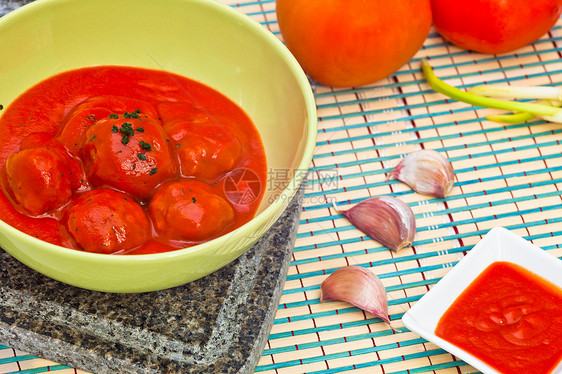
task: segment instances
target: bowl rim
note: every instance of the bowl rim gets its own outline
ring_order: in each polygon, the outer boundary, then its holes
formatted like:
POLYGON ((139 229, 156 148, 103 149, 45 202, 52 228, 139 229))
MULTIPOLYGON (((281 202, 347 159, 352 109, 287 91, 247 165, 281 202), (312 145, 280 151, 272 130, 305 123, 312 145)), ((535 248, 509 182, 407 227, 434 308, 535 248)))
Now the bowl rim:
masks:
MULTIPOLYGON (((51 253, 68 257, 77 257, 99 263, 108 262, 144 263, 159 260, 173 260, 179 257, 189 257, 204 253, 211 247, 217 247, 216 252, 226 244, 230 236, 250 237, 255 228, 261 227, 278 212, 283 212, 289 202, 296 193, 305 178, 305 173, 295 173, 287 185, 273 202, 249 221, 236 229, 212 240, 189 247, 160 253, 127 255, 115 255, 87 252, 61 246, 47 242, 25 233, 0 220, 0 229, 9 231, 12 236, 30 244, 38 246, 51 253)), ((311 162, 316 143, 317 125, 317 113, 314 95, 308 78, 295 58, 280 39, 255 20, 225 4, 216 1, 202 0, 175 0, 200 4, 235 20, 246 27, 252 32, 267 40, 269 45, 285 60, 289 69, 293 74, 303 96, 307 114, 306 121, 306 141, 303 148, 303 155, 295 170, 308 170, 311 162)), ((0 29, 6 25, 30 13, 41 11, 53 3, 64 2, 69 0, 39 0, 23 5, 0 18, 0 29)), ((215 253, 207 253, 209 258, 215 253)))

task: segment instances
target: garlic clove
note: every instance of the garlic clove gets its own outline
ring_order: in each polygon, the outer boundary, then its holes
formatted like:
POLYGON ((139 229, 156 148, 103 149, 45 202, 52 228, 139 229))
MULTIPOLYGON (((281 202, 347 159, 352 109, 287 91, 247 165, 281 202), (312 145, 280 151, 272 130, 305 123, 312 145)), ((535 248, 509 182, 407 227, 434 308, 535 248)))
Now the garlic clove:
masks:
POLYGON ((439 198, 445 198, 451 191, 454 184, 454 171, 450 162, 438 152, 434 150, 420 150, 411 153, 404 157, 396 167, 389 174, 388 179, 394 178, 403 182, 415 191, 421 194, 433 196, 439 198))
POLYGON ((388 315, 388 300, 386 291, 380 279, 371 271, 362 267, 356 266, 348 266, 338 269, 322 282, 320 301, 335 300, 347 302, 384 320, 388 325, 392 324, 388 315))
POLYGON ((409 247, 413 242, 416 230, 416 226, 414 213, 408 205, 402 201, 394 197, 388 196, 371 197, 365 200, 346 211, 340 211, 355 227, 373 239, 395 252, 405 247, 409 247))

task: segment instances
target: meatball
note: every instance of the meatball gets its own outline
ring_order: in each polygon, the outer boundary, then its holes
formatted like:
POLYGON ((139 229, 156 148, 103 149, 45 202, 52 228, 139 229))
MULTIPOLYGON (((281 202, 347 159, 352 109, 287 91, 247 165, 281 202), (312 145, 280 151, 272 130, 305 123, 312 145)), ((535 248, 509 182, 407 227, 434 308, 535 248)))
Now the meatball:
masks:
POLYGON ((65 118, 60 132, 57 137, 63 145, 68 148, 70 152, 74 154, 78 151, 82 137, 87 130, 96 122, 111 115, 116 115, 128 117, 136 117, 145 118, 145 116, 153 118, 158 118, 158 113, 156 109, 153 105, 142 100, 125 97, 109 95, 102 95, 93 97, 86 100, 75 106, 69 114, 65 118))
POLYGON ((68 232, 80 248, 89 252, 109 254, 128 250, 142 245, 150 239, 150 224, 146 214, 139 204, 135 202, 131 196, 120 192, 108 189, 97 189, 85 193, 71 203, 63 217, 63 222, 68 232))
POLYGON ((113 113, 109 109, 103 108, 89 108, 85 108, 80 110, 75 110, 69 114, 63 123, 61 130, 57 137, 61 144, 68 148, 71 153, 76 155, 78 154, 82 139, 85 133, 97 120, 107 117, 113 113))
POLYGON ((165 123, 181 120, 198 123, 209 123, 210 121, 209 113, 200 106, 189 102, 160 102, 157 106, 159 117, 165 123))
POLYGON ((181 173, 185 176, 192 176, 200 180, 207 182, 215 181, 225 173, 232 170, 241 160, 243 152, 239 139, 226 128, 219 125, 207 123, 198 123, 187 121, 176 121, 163 125, 172 142, 171 147, 177 156, 181 173))
POLYGON ((20 144, 20 150, 36 148, 46 148, 54 152, 61 158, 68 169, 72 192, 81 190, 83 191, 89 188, 89 186, 82 166, 82 162, 77 158, 72 156, 66 147, 61 144, 57 139, 46 133, 33 133, 23 138, 20 144))
POLYGON ((91 108, 106 108, 112 111, 112 113, 119 115, 124 115, 127 117, 136 117, 139 113, 139 117, 146 118, 144 117, 158 118, 158 111, 153 105, 143 100, 127 97, 111 95, 101 95, 89 99, 80 104, 80 108, 90 107, 91 108))
POLYGON ((203 182, 192 180, 178 180, 180 181, 169 182, 159 187, 149 206, 149 212, 156 230, 160 233, 174 239, 193 241, 202 241, 212 239, 227 231, 234 222, 235 214, 231 205, 210 186, 203 182))
POLYGON ((37 216, 51 211, 60 207, 70 201, 72 194, 70 171, 64 157, 49 148, 31 148, 10 154, 7 158, 3 173, 5 188, 16 204, 29 214, 37 216))
POLYGON ((82 158, 85 171, 90 183, 96 187, 111 186, 122 191, 129 193, 139 200, 149 200, 157 186, 177 173, 177 166, 169 147, 167 137, 161 125, 156 121, 150 118, 115 118, 109 117, 99 121, 86 132, 81 149, 82 158))

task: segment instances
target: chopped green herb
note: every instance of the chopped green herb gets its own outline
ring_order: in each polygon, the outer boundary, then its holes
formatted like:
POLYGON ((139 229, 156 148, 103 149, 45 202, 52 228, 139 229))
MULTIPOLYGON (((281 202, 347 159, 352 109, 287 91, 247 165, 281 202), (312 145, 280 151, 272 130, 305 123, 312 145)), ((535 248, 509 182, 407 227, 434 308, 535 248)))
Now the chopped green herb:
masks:
POLYGON ((113 134, 114 133, 118 133, 119 131, 118 127, 115 125, 113 125, 111 130, 113 134))
POLYGON ((89 142, 93 141, 96 137, 96 135, 94 135, 90 138, 89 142))
POLYGON ((135 129, 137 132, 142 132, 140 133, 144 132, 144 128, 142 127, 137 127, 139 128, 135 129))
POLYGON ((196 200, 193 196, 192 198, 192 202, 195 203, 196 203, 196 200))
POLYGON ((157 172, 157 168, 153 168, 151 169, 149 174, 152 175, 156 173, 157 172))
POLYGON ((130 139, 128 135, 127 134, 123 134, 122 141, 121 139, 122 144, 126 145, 128 144, 130 139))
POLYGON ((119 130, 120 132, 129 136, 133 136, 134 135, 134 131, 131 123, 126 122, 122 124, 120 129, 119 130))
POLYGON ((142 153, 138 153, 137 156, 139 159, 144 161, 147 160, 146 155, 142 153))
POLYGON ((142 149, 149 151, 151 151, 152 148, 150 144, 143 141, 140 141, 139 144, 140 145, 142 149))
POLYGON ((120 117, 116 114, 111 114, 110 113, 109 118, 115 119, 117 119, 120 117))
POLYGON ((0 110, 3 110, 4 108, 4 106, 0 104, 0 110))
POLYGON ((123 114, 124 118, 132 118, 139 119, 139 114, 141 113, 140 109, 138 109, 135 111, 130 113, 126 112, 123 114))

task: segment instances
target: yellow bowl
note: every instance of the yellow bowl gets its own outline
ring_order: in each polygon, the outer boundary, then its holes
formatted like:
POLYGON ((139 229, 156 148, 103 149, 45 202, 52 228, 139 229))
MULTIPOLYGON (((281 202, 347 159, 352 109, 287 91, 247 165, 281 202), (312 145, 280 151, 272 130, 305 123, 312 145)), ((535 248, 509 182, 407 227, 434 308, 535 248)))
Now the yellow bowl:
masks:
POLYGON ((130 256, 103 255, 83 252, 52 245, 25 234, 0 221, 0 246, 24 264, 52 278, 78 287, 109 292, 142 292, 169 288, 200 278, 228 264, 253 245, 273 224, 286 208, 299 186, 311 161, 316 138, 316 108, 309 82, 294 58, 276 37, 256 22, 228 6, 207 0, 39 0, 0 18, 0 48, 3 56, 0 60, 0 103, 6 106, 30 86, 57 73, 80 67, 98 65, 125 65, 165 70, 189 77, 220 91, 242 107, 256 124, 264 144, 269 170, 283 172, 269 172, 265 195, 256 216, 249 222, 233 232, 206 243, 168 253, 130 256), (275 180, 288 174, 292 178, 275 180))

